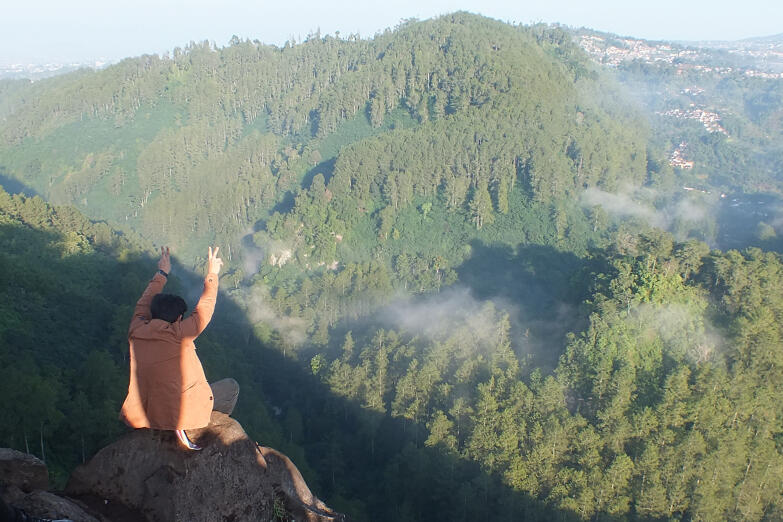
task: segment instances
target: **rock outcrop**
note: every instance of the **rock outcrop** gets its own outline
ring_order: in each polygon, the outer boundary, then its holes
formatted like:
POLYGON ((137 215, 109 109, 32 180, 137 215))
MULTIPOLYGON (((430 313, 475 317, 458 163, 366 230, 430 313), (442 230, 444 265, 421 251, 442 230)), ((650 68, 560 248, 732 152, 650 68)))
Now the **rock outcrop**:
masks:
POLYGON ((35 490, 48 490, 48 472, 44 463, 35 456, 6 448, 0 448, 0 479, 5 487, 16 487, 23 491, 28 493, 35 490))
POLYGON ((296 468, 288 458, 272 449, 260 447, 247 436, 238 422, 222 413, 213 412, 210 425, 204 429, 189 431, 189 437, 205 449, 192 452, 181 447, 171 431, 136 430, 98 452, 88 463, 76 469, 70 478, 66 488, 66 494, 81 500, 100 511, 101 505, 120 504, 130 511, 140 512, 148 521, 259 521, 290 518, 298 520, 322 521, 343 520, 342 516, 332 511, 312 494, 296 468))
POLYGON ((73 472, 63 494, 59 496, 39 490, 45 487, 39 467, 31 459, 25 473, 15 473, 19 481, 26 481, 29 492, 6 500, 36 516, 66 517, 76 521, 124 522, 151 521, 256 521, 289 520, 323 521, 344 520, 344 516, 333 511, 312 494, 295 465, 284 455, 273 449, 259 446, 248 437, 238 422, 219 412, 213 412, 210 425, 204 429, 188 431, 190 438, 204 448, 200 452, 183 449, 171 431, 135 430, 99 451, 90 461, 73 472), (38 502, 20 504, 25 499, 38 502), (55 504, 61 501, 63 505, 57 510, 55 504))
POLYGON ((0 448, 0 489, 3 501, 19 509, 32 516, 53 519, 68 519, 80 522, 99 522, 97 518, 89 514, 85 507, 76 501, 55 494, 48 491, 48 470, 43 462, 32 455, 6 448, 0 448))

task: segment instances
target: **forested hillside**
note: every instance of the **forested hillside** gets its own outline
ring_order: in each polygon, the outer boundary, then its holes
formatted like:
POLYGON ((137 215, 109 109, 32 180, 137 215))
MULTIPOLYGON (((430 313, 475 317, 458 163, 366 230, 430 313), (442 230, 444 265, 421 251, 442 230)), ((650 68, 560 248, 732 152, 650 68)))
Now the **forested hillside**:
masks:
POLYGON ((627 116, 610 85, 604 84, 566 33, 557 29, 516 27, 461 13, 431 21, 406 24, 368 40, 312 35, 305 42, 281 48, 235 39, 228 48, 216 49, 207 43, 194 44, 167 57, 149 56, 126 60, 103 71, 83 71, 19 87, 19 82, 3 82, 0 174, 20 181, 52 202, 75 204, 90 215, 129 226, 154 241, 168 240, 178 247, 218 237, 239 246, 239 238, 278 203, 295 196, 318 173, 335 180, 328 187, 340 200, 354 183, 351 201, 340 201, 349 227, 357 213, 379 218, 381 209, 392 203, 395 213, 417 196, 433 199, 437 193, 447 194, 450 207, 458 209, 472 204, 477 227, 491 221, 493 212, 507 213, 509 194, 519 179, 529 196, 547 202, 596 183, 613 189, 620 177, 641 183, 645 175, 645 130, 634 117, 627 116))
POLYGON ((132 58, 102 71, 83 71, 33 83, 0 81, 0 181, 44 198, 1 195, 6 314, 0 339, 0 385, 12 399, 3 403, 0 443, 46 455, 60 475, 123 429, 115 417, 127 383, 125 330, 132 306, 154 269, 153 245, 170 244, 176 262, 173 290, 196 299, 206 243, 218 243, 229 260, 214 321, 197 344, 210 381, 233 375, 243 388, 236 415, 251 436, 290 455, 320 498, 358 520, 777 519, 783 517, 783 343, 783 262, 774 251, 711 251, 717 232, 698 191, 672 195, 689 174, 670 167, 660 134, 653 135, 641 110, 560 28, 512 26, 462 12, 423 22, 411 21, 369 39, 315 35, 281 48, 235 39, 225 48, 195 43, 168 56, 132 58))
MULTIPOLYGON (((487 303, 456 317, 441 317, 444 328, 425 329, 400 322, 398 328, 347 332, 334 349, 321 352, 302 365, 279 355, 286 342, 273 339, 260 343, 229 299, 220 301, 221 310, 199 348, 211 379, 233 374, 244 386, 238 415, 252 435, 284 449, 325 495, 361 519, 385 520, 590 518, 602 513, 625 518, 778 519, 783 475, 780 386, 783 265, 776 254, 711 252, 700 242, 676 243, 665 233, 649 232, 630 244, 588 256, 582 264, 590 282, 590 298, 583 304, 590 321, 582 332, 570 336, 555 372, 545 374, 526 363, 527 337, 513 335, 508 314, 487 303)), ((115 417, 126 386, 125 329, 130 308, 155 263, 139 257, 139 249, 101 224, 91 224, 72 211, 48 207, 42 200, 2 196, 4 300, 2 351, 3 418, 2 443, 39 453, 60 474, 123 429, 115 417)), ((413 311, 427 317, 426 306, 413 311)), ((550 250, 547 262, 559 255, 550 250)))
MULTIPOLYGON (((37 197, 11 196, 0 190, 0 273, 2 297, 0 308, 0 390, 4 398, 0 405, 0 445, 34 453, 46 461, 56 484, 61 486, 68 472, 126 429, 118 419, 119 408, 127 391, 129 370, 127 331, 134 304, 155 271, 149 243, 134 234, 119 233, 104 223, 90 221, 72 207, 53 207, 37 197)), ((296 456, 302 449, 288 447, 280 430, 265 412, 269 404, 258 385, 263 369, 260 362, 270 363, 270 356, 260 356, 258 343, 249 348, 252 327, 243 322, 234 305, 222 300, 213 327, 199 338, 200 356, 212 380, 231 375, 240 380, 247 394, 238 410, 246 412, 243 422, 258 437, 296 456)), ((176 263, 166 291, 183 294, 192 309, 201 291, 203 267, 194 275, 176 263)), ((289 370, 285 373, 294 381, 297 373, 289 370)), ((275 370, 280 371, 285 365, 277 364, 275 370)))
POLYGON ((685 187, 702 195, 702 205, 712 217, 713 225, 706 230, 706 239, 723 249, 744 247, 750 245, 781 250, 782 223, 783 163, 783 77, 781 69, 779 36, 759 41, 718 42, 689 45, 666 42, 654 42, 585 30, 576 30, 574 39, 641 104, 647 114, 651 129, 651 149, 665 151, 671 171, 660 171, 654 175, 656 189, 675 197, 684 195, 685 187))

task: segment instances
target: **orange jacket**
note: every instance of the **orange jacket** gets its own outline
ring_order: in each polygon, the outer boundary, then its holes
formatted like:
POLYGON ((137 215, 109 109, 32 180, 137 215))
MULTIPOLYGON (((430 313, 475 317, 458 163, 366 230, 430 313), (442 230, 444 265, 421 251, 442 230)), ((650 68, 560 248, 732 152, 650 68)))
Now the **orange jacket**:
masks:
POLYGON ((213 405, 212 392, 195 349, 193 341, 207 326, 214 311, 218 285, 218 276, 210 273, 205 279, 204 290, 194 311, 188 318, 171 323, 160 319, 151 319, 150 306, 153 297, 161 292, 167 278, 161 274, 156 274, 137 303, 128 333, 130 349, 130 379, 128 392, 119 417, 132 428, 150 428, 166 430, 202 428, 208 425, 213 405))

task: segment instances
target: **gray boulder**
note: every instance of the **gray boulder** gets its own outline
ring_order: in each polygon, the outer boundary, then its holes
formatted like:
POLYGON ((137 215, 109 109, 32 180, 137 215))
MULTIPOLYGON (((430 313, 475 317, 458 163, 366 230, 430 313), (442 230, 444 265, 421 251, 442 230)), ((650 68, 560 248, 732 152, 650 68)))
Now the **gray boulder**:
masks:
POLYGON ((84 506, 73 500, 48 491, 48 470, 45 464, 35 456, 11 449, 5 448, 0 448, 0 492, 5 503, 25 513, 31 517, 53 519, 68 519, 80 522, 99 522, 100 519, 88 513, 84 506))
POLYGON ((260 447, 248 437, 238 422, 220 412, 213 412, 210 425, 204 429, 188 431, 190 438, 204 448, 200 451, 191 451, 180 446, 173 432, 142 429, 131 432, 98 452, 88 463, 76 469, 69 479, 65 492, 115 521, 140 516, 150 521, 263 521, 284 518, 297 520, 320 521, 343 520, 343 515, 334 512, 312 494, 294 464, 284 455, 270 448, 260 447))
POLYGON ((7 486, 14 486, 27 493, 37 490, 48 490, 48 471, 44 463, 35 456, 11 449, 7 448, 0 448, 0 485, 7 486))

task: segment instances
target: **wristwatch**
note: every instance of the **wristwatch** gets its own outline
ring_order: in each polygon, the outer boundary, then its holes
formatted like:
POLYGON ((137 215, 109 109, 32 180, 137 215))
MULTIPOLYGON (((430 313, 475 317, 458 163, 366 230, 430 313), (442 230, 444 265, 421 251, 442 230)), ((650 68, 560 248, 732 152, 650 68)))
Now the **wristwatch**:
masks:
POLYGON ((159 273, 165 277, 168 278, 168 273, 167 273, 161 269, 159 269, 158 272, 159 273))

